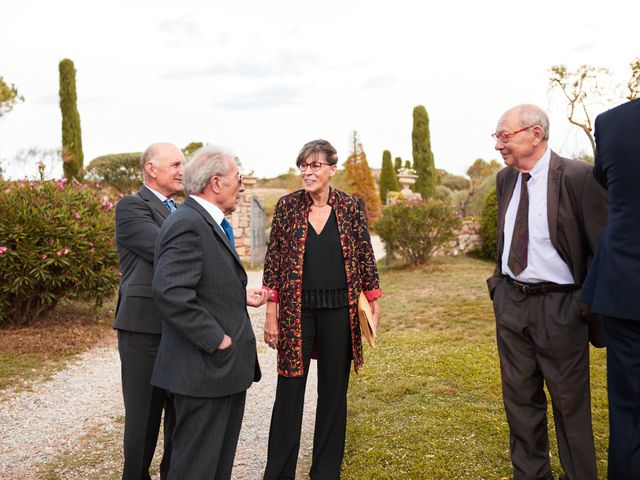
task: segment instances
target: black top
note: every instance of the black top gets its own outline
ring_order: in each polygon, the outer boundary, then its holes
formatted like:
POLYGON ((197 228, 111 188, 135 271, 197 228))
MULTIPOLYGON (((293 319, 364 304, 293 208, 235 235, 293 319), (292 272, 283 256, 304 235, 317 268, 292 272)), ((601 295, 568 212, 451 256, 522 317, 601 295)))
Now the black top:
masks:
POLYGON ((305 250, 303 267, 302 292, 303 308, 337 308, 347 306, 348 302, 346 277, 344 260, 335 213, 333 209, 322 231, 318 235, 309 222, 308 233, 305 244, 305 250))

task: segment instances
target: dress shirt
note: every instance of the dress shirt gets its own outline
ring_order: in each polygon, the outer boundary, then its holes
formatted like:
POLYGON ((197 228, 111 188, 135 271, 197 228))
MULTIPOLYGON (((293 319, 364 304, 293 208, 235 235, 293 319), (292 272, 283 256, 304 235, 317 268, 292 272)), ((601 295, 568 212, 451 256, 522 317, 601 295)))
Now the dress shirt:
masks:
POLYGON ((165 200, 166 200, 169 198, 157 191, 148 186, 149 185, 144 184, 144 186, 148 189, 164 204, 165 200))
POLYGON ((221 226, 222 221, 225 217, 223 212, 214 204, 206 200, 201 197, 194 195, 190 195, 190 197, 201 205, 219 226, 221 226))
MULTIPOLYGON (((508 268, 508 260, 516 216, 520 199, 518 194, 513 193, 505 216, 504 229, 504 243, 502 255, 502 273, 522 282, 530 283, 545 282, 551 282, 561 284, 570 284, 575 283, 569 267, 562 259, 551 242, 549 230, 547 206, 548 174, 550 163, 551 150, 548 148, 530 172, 531 177, 527 183, 527 188, 529 199, 529 215, 528 220, 529 238, 527 262, 527 267, 517 276, 508 268)), ((513 192, 520 192, 522 177, 520 172, 513 192)))

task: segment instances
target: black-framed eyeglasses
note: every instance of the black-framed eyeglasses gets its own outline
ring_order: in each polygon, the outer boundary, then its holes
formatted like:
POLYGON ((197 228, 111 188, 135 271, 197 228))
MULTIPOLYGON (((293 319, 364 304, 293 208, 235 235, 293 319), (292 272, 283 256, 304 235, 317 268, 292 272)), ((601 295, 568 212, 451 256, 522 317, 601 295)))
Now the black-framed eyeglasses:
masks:
POLYGON ((303 174, 307 169, 308 166, 310 168, 312 172, 317 172, 321 169, 322 165, 332 165, 331 163, 315 161, 311 163, 301 163, 297 165, 298 168, 303 174))
POLYGON ((540 126, 538 124, 534 124, 527 127, 522 128, 511 132, 507 132, 499 134, 496 132, 491 134, 491 135, 495 141, 499 141, 503 143, 506 143, 510 138, 519 133, 523 132, 532 128, 536 126, 540 126))

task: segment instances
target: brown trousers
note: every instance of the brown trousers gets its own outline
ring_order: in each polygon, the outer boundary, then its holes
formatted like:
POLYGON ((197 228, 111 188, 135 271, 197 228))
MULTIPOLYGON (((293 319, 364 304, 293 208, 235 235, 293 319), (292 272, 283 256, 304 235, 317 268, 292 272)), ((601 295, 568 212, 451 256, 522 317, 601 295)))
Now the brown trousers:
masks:
POLYGON ((515 480, 553 480, 549 458, 549 445, 547 425, 547 401, 543 386, 545 381, 551 397, 561 465, 570 480, 593 480, 597 478, 591 415, 590 394, 588 324, 582 316, 577 299, 581 291, 548 293, 543 295, 525 295, 502 279, 494 291, 493 302, 496 319, 497 344, 500 359, 504 405, 510 430, 510 448, 515 480))

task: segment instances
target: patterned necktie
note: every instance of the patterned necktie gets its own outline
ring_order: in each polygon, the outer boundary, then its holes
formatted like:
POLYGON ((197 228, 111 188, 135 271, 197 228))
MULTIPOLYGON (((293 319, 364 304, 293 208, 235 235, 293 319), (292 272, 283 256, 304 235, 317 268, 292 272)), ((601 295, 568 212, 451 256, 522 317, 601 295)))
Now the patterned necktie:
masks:
POLYGON ((520 199, 516 216, 508 259, 508 266, 515 276, 518 276, 527 266, 529 236, 528 223, 529 201, 527 183, 531 176, 529 173, 521 173, 521 182, 520 199))
POLYGON ((177 210, 177 207, 173 199, 168 199, 168 198, 163 202, 165 206, 169 211, 169 212, 173 212, 177 210))
POLYGON ((233 249, 234 251, 235 249, 235 245, 233 229, 232 228, 228 221, 224 217, 221 223, 221 225, 227 236, 233 249))

